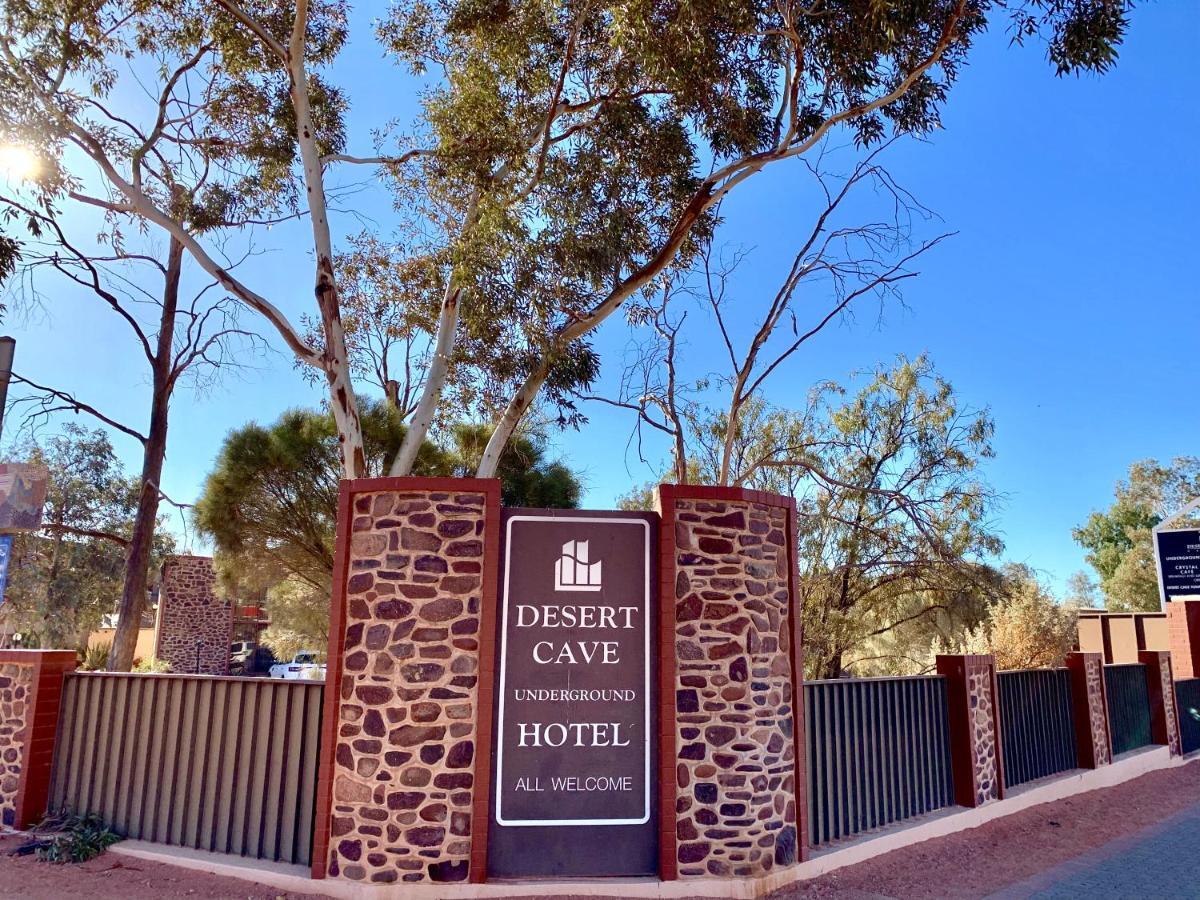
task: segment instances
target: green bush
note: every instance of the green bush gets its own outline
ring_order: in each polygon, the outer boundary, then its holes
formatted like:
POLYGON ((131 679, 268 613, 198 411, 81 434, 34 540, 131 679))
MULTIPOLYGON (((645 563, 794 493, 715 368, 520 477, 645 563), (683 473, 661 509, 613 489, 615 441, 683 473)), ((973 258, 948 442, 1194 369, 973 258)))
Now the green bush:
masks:
POLYGON ((171 667, 169 662, 152 657, 147 660, 136 660, 134 665, 131 670, 136 673, 167 673, 171 672, 171 667))
POLYGON ((34 848, 38 858, 50 863, 80 863, 95 858, 107 848, 123 839, 120 835, 110 830, 100 818, 94 815, 79 816, 63 813, 46 819, 37 829, 38 835, 34 842, 34 848))
POLYGON ((108 658, 111 648, 111 643, 98 643, 86 648, 83 653, 83 658, 79 668, 84 671, 102 671, 106 669, 108 658))

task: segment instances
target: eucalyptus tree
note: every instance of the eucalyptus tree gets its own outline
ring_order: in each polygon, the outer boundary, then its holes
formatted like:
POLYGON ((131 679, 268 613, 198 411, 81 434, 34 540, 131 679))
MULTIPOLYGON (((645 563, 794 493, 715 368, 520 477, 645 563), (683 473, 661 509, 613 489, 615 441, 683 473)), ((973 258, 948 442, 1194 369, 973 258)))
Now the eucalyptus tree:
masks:
MULTIPOLYGON (((941 106, 990 15, 1009 22, 1016 40, 1042 39, 1058 72, 1108 69, 1127 28, 1127 0, 845 0, 817 3, 796 0, 533 2, 402 0, 377 25, 377 38, 390 53, 426 81, 419 116, 410 128, 382 128, 372 150, 348 149, 342 116, 354 97, 327 77, 347 38, 347 4, 338 1, 180 0, 7 2, 0 41, 0 92, 20 99, 0 113, 0 134, 38 134, 54 158, 65 144, 95 164, 114 204, 169 231, 228 292, 266 317, 301 361, 322 373, 340 434, 343 475, 354 477, 364 470, 361 428, 342 322, 327 167, 362 164, 380 168, 412 216, 425 222, 442 269, 436 326, 421 388, 393 474, 411 472, 453 366, 477 363, 498 416, 476 472, 490 476, 521 420, 539 397, 558 406, 562 421, 577 420, 570 391, 593 380, 600 364, 589 337, 614 311, 696 251, 722 198, 766 167, 807 154, 835 131, 867 146, 894 132, 926 132, 937 124, 941 106), (322 341, 317 346, 286 318, 270 289, 253 287, 225 270, 205 242, 185 229, 165 198, 145 188, 145 138, 165 136, 206 164, 255 172, 254 186, 304 211, 312 229, 313 284, 322 341), (124 126, 104 106, 130 57, 167 53, 174 61, 153 75, 165 86, 196 81, 179 114, 158 114, 130 140, 110 137, 124 126), (192 130, 176 136, 181 115, 192 130)), ((66 174, 46 180, 48 190, 73 190, 66 174)))

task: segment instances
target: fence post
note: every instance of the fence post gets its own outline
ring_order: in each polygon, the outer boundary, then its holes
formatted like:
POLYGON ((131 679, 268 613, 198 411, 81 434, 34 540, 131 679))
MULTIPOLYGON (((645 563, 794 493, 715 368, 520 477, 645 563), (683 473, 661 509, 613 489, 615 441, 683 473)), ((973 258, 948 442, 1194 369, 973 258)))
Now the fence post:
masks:
POLYGON ((1170 756, 1181 755, 1180 729, 1172 673, 1171 653, 1164 651, 1144 651, 1139 651, 1139 661, 1144 665, 1150 704, 1151 728, 1153 744, 1168 746, 1170 756))
POLYGON ((1177 599, 1166 603, 1171 661, 1174 678, 1181 680, 1200 677, 1200 600, 1183 600, 1177 599))
POLYGON ((1072 695, 1079 767, 1090 770, 1112 762, 1112 746, 1106 699, 1103 657, 1100 653, 1073 652, 1068 654, 1066 664, 1071 676, 1072 695))
POLYGON ((951 757, 954 780, 955 802, 960 806, 973 807, 1004 797, 999 720, 998 696, 994 657, 989 655, 938 655, 936 672, 946 678, 951 757))
POLYGON ((0 827, 24 830, 39 820, 46 811, 64 676, 76 667, 76 653, 68 650, 0 650, 0 827))

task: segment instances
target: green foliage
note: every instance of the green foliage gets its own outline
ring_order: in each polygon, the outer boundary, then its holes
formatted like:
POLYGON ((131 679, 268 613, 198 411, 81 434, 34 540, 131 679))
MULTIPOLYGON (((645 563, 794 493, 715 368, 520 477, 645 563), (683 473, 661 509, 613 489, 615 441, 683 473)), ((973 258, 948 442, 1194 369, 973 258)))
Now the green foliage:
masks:
POLYGON ((172 672, 171 663, 152 657, 148 659, 136 661, 132 669, 133 673, 150 674, 162 674, 172 672))
POLYGON ((847 668, 859 670, 882 664, 911 664, 911 654, 903 648, 881 649, 895 629, 926 619, 947 626, 969 622, 977 615, 976 596, 982 576, 978 561, 1002 548, 988 521, 993 495, 977 473, 981 461, 991 456, 992 423, 987 414, 962 410, 952 389, 924 356, 911 361, 901 357, 892 368, 880 368, 856 396, 813 417, 816 430, 807 445, 803 467, 797 467, 798 531, 807 667, 814 676, 836 677, 847 668))
MULTIPOLYGON (((251 424, 229 434, 198 502, 195 515, 198 528, 213 540, 224 579, 240 589, 264 589, 286 581, 290 586, 273 600, 283 608, 303 597, 325 616, 332 573, 337 496, 340 471, 337 432, 330 414, 293 409, 269 427, 251 424)), ((511 443, 501 462, 502 496, 509 505, 576 506, 582 490, 577 478, 562 463, 545 461, 543 446, 524 435, 511 443)), ((451 429, 445 449, 427 441, 420 451, 413 475, 458 477, 470 474, 486 438, 483 426, 460 425, 451 429)), ((382 475, 402 442, 405 428, 395 410, 380 402, 367 408, 362 418, 368 474, 382 475)), ((281 624, 285 628, 304 634, 309 630, 281 624)))
POLYGON ((106 669, 108 657, 111 647, 111 642, 99 642, 93 645, 88 646, 83 654, 83 659, 79 666, 80 670, 87 671, 102 671, 106 669))
POLYGON ((328 590, 318 590, 296 577, 290 577, 271 587, 267 594, 266 607, 272 624, 262 635, 262 643, 272 650, 276 658, 282 661, 292 659, 297 652, 304 650, 324 651, 328 644, 328 629, 330 618, 330 595, 328 590))
MULTIPOLYGON (((36 636, 35 646, 67 647, 84 645, 88 632, 98 627, 103 616, 113 611, 121 591, 125 562, 125 547, 131 533, 138 493, 137 480, 126 475, 105 432, 67 424, 61 433, 41 443, 12 449, 7 457, 47 465, 50 477, 42 531, 14 536, 9 581, 0 615, 5 615, 10 630, 36 636)), ((174 543, 168 534, 158 534, 150 570, 155 571, 174 543)))
POLYGON ((1117 482, 1114 501, 1106 512, 1092 512, 1086 522, 1072 531, 1075 540, 1088 551, 1086 561, 1096 570, 1107 608, 1113 611, 1158 610, 1160 605, 1152 532, 1154 527, 1200 495, 1200 457, 1177 457, 1168 466, 1151 459, 1132 464, 1127 479, 1117 482))
POLYGON ((109 829, 100 817, 93 815, 80 816, 63 813, 57 816, 49 817, 38 826, 36 842, 37 857, 42 861, 60 864, 86 862, 101 854, 109 847, 123 839, 120 835, 109 829))
POLYGON ((1025 565, 1011 564, 1003 568, 998 595, 990 605, 986 620, 967 633, 957 646, 935 648, 935 652, 948 652, 995 655, 997 669, 1007 670, 1060 667, 1073 647, 1077 636, 1075 610, 1060 605, 1031 569, 1025 565))

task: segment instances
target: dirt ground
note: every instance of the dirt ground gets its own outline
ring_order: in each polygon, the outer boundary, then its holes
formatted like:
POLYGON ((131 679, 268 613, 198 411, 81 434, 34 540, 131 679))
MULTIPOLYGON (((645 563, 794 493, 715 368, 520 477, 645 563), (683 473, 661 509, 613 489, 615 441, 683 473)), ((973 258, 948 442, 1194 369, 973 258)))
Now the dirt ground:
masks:
POLYGON ((1154 824, 1175 813, 1200 804, 1200 761, 1182 767, 1155 772, 1121 785, 1030 808, 976 828, 917 844, 808 882, 803 882, 771 895, 771 900, 822 898, 977 898, 1036 875, 1108 842, 1154 824))
MULTIPOLYGON (((1200 762, 1178 768, 1153 773, 1119 786, 1036 807, 967 831, 921 843, 774 893, 771 900, 834 898, 853 900, 896 898, 978 898, 1046 870, 1105 843, 1151 825, 1172 814, 1200 804, 1200 762)), ((202 874, 165 864, 121 857, 108 853, 82 865, 50 865, 29 857, 8 856, 23 839, 0 835, 0 896, 18 898, 98 897, 125 900, 165 900, 169 898, 245 898, 249 900, 300 899, 319 895, 288 893, 243 880, 202 874)))
POLYGON ((106 853, 86 863, 75 865, 60 865, 41 862, 33 856, 13 857, 9 853, 24 842, 23 838, 0 834, 0 896, 25 900, 58 900, 69 897, 92 898, 119 898, 123 900, 162 900, 166 898, 191 898, 195 900, 216 900, 220 898, 244 898, 248 900, 262 900, 315 898, 320 895, 287 893, 271 887, 243 880, 204 874, 170 865, 106 853))

